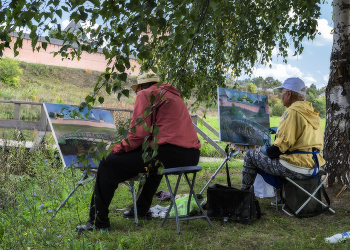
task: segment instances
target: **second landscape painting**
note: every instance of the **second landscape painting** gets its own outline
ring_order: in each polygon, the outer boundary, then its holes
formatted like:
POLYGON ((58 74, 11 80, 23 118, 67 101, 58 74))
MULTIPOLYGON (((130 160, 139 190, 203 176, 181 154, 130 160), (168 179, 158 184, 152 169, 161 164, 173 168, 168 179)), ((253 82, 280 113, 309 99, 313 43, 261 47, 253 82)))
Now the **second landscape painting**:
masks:
POLYGON ((270 129, 269 116, 269 111, 268 100, 266 96, 222 88, 218 87, 218 94, 219 120, 220 140, 222 141, 245 145, 263 145, 265 140, 270 140, 269 127, 270 129))
MULTIPOLYGON (((73 166, 76 167, 83 167, 78 165, 77 164, 77 154, 82 153, 88 154, 90 147, 100 142, 108 143, 113 141, 116 136, 116 127, 109 111, 96 109, 92 109, 91 111, 85 110, 79 114, 73 111, 78 111, 78 107, 60 104, 44 103, 44 105, 55 140, 59 147, 59 150, 65 167, 73 166), (88 112, 88 118, 84 117, 88 112)), ((90 157, 89 162, 92 168, 97 168, 97 167, 90 157)))

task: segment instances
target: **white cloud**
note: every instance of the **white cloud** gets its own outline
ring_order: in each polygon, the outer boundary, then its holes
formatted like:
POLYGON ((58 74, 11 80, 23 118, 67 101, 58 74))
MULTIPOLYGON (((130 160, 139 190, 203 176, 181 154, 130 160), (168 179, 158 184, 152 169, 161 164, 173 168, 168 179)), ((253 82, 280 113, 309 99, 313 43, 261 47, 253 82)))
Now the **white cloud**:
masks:
POLYGON ((316 80, 312 77, 308 76, 304 76, 306 77, 303 77, 303 81, 304 81, 306 86, 309 87, 310 87, 311 84, 315 84, 316 82, 316 80))
POLYGON ((318 19, 317 22, 318 22, 317 27, 318 31, 322 34, 318 35, 316 35, 315 39, 312 41, 305 42, 308 43, 318 46, 322 46, 331 45, 333 40, 333 36, 331 33, 333 28, 332 27, 328 25, 328 21, 325 19, 318 19))
POLYGON ((92 27, 92 25, 93 24, 89 21, 85 22, 82 22, 81 24, 82 28, 87 29, 85 28, 91 27, 94 29, 96 29, 100 26, 99 25, 95 23, 92 27))
POLYGON ((66 20, 63 20, 61 26, 61 30, 64 30, 70 22, 68 19, 64 19, 66 20))
POLYGON ((325 75, 323 75, 323 79, 326 85, 327 83, 328 85, 329 75, 329 74, 325 75))
MULTIPOLYGON (((292 49, 288 48, 287 47, 287 51, 288 55, 287 60, 300 60, 302 59, 302 55, 292 56, 294 55, 294 51, 292 49)), ((272 51, 272 56, 275 58, 277 58, 278 54, 278 52, 277 48, 274 48, 272 51)))
POLYGON ((31 31, 29 31, 31 30, 26 27, 16 27, 15 30, 17 32, 23 31, 23 33, 30 34, 31 31))
POLYGON ((302 78, 303 74, 297 67, 293 67, 289 64, 285 65, 286 64, 272 64, 272 68, 267 67, 267 66, 263 68, 262 67, 256 68, 254 68, 253 73, 253 77, 257 76, 255 77, 261 76, 264 78, 268 77, 272 77, 279 80, 283 82, 286 78, 291 77, 298 77, 302 78))
POLYGON ((317 81, 315 79, 311 74, 305 74, 301 72, 299 68, 291 66, 290 64, 284 65, 286 64, 272 64, 272 66, 270 69, 268 66, 264 67, 254 68, 253 71, 252 78, 260 76, 264 78, 268 77, 272 77, 275 79, 277 79, 282 82, 286 79, 292 77, 298 77, 302 79, 308 87, 313 83, 316 84, 317 81))

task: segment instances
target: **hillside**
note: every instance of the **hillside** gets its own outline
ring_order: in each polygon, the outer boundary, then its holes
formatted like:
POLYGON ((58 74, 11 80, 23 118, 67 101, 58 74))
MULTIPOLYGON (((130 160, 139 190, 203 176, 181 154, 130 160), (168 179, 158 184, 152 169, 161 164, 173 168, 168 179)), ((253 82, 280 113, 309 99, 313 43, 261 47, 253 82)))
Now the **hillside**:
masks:
MULTIPOLYGON (((18 88, 11 87, 0 82, 0 100, 18 100, 34 102, 44 102, 68 104, 80 104, 88 94, 92 94, 92 91, 100 76, 100 72, 87 70, 37 64, 18 62, 23 73, 20 77, 20 82, 18 88)), ((132 108, 133 106, 135 95, 131 90, 130 95, 131 98, 122 97, 119 102, 116 94, 109 95, 104 91, 100 92, 105 99, 104 105, 111 107, 122 108, 132 108)), ((38 106, 22 105, 21 110, 21 119, 28 120, 36 120, 40 119, 40 110, 38 106)), ((13 105, 0 103, 0 118, 12 119, 13 115, 13 105)), ((129 89, 130 85, 136 83, 135 77, 129 77, 127 82, 121 86, 129 89)), ((94 105, 98 106, 99 102, 94 105)))
MULTIPOLYGON (((20 85, 16 88, 12 88, 0 83, 1 88, 0 99, 17 100, 40 102, 59 102, 69 104, 78 104, 83 101, 86 95, 90 94, 98 79, 100 72, 88 70, 69 68, 54 66, 27 63, 23 62, 19 62, 19 65, 23 72, 23 73, 20 77, 20 85)), ((110 96, 104 94, 107 103, 114 104, 118 103, 117 98, 115 94, 110 96)), ((127 82, 123 87, 133 84, 135 81, 135 77, 130 77, 127 82)))

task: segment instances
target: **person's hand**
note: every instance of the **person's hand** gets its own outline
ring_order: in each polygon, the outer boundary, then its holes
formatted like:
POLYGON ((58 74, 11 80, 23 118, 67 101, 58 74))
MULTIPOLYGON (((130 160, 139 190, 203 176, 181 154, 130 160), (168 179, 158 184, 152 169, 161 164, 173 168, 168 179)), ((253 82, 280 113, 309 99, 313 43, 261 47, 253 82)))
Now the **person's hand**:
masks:
POLYGON ((271 127, 269 128, 270 134, 276 134, 277 130, 277 127, 271 127))

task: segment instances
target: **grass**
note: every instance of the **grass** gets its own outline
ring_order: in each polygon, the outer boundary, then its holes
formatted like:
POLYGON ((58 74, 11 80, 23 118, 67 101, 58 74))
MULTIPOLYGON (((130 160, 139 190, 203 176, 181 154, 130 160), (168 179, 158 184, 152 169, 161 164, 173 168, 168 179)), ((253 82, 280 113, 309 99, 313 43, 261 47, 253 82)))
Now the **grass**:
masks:
MULTIPOLYGON (((0 165, 1 170, 0 181, 0 249, 179 249, 349 249, 350 243, 331 245, 324 243, 324 238, 334 234, 349 230, 350 218, 348 204, 350 193, 346 192, 336 199, 335 195, 341 187, 336 185, 326 189, 331 199, 332 207, 336 212, 335 216, 327 213, 314 218, 300 219, 289 216, 269 205, 272 199, 261 199, 260 203, 265 215, 259 220, 248 226, 232 222, 224 223, 218 220, 213 220, 214 228, 210 228, 205 220, 198 220, 190 221, 189 225, 181 223, 181 235, 176 235, 176 225, 174 220, 167 221, 164 228, 160 228, 161 219, 143 220, 139 221, 139 227, 135 227, 131 220, 124 219, 121 213, 114 212, 114 207, 122 208, 132 203, 131 194, 124 185, 120 185, 112 202, 110 215, 112 232, 107 234, 96 232, 85 234, 78 234, 74 232, 75 226, 86 223, 93 182, 88 183, 78 190, 45 229, 45 226, 51 218, 52 213, 81 177, 81 172, 77 170, 62 170, 62 164, 53 149, 40 149, 32 155, 22 149, 9 149, 5 151, 1 150, 0 165)), ((200 165, 204 168, 198 175, 195 188, 197 192, 204 186, 221 162, 204 162, 200 165)), ((233 186, 239 187, 241 180, 242 161, 238 161, 228 162, 233 186)), ((226 184, 226 178, 225 171, 220 171, 215 180, 216 183, 226 184)), ((188 193, 183 180, 178 193, 188 193)), ((158 190, 167 190, 164 179, 158 190)), ((159 205, 166 206, 170 203, 162 201, 159 205)), ((160 201, 154 200, 152 205, 156 205, 160 201)), ((175 178, 170 180, 174 184, 175 178)))

